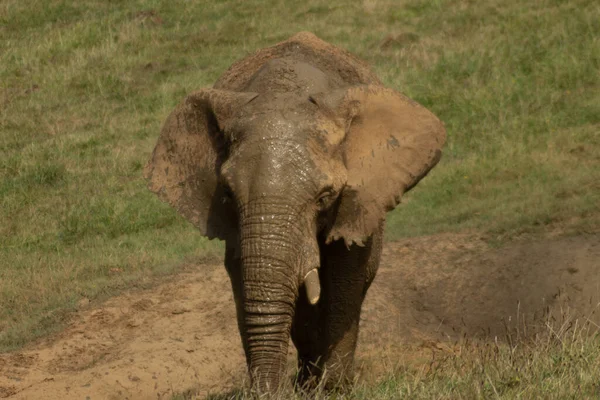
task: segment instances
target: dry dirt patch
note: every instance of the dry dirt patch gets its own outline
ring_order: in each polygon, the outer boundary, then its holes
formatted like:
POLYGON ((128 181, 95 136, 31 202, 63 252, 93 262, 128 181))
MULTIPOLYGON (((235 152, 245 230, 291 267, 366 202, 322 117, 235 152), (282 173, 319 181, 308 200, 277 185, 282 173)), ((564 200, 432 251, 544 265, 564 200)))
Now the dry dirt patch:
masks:
MULTIPOLYGON (((405 240, 386 244, 381 268, 364 305, 357 363, 370 368, 359 368, 364 379, 375 379, 383 368, 419 353, 405 351, 408 347, 441 346, 463 336, 485 338, 506 333, 506 326, 533 331, 549 318, 559 319, 568 308, 569 315, 587 318, 600 325, 598 305, 600 298, 600 236, 596 235, 512 243, 500 249, 492 249, 482 239, 472 235, 439 235, 405 240)), ((228 279, 223 267, 216 265, 200 265, 196 272, 183 274, 177 279, 149 290, 132 292, 109 300, 98 307, 79 311, 65 331, 18 352, 0 355, 0 398, 31 399, 169 399, 173 394, 194 387, 200 387, 202 393, 226 391, 241 383, 245 375, 244 359, 235 319, 235 311, 228 279)), ((289 364, 293 365, 292 349, 289 364)))

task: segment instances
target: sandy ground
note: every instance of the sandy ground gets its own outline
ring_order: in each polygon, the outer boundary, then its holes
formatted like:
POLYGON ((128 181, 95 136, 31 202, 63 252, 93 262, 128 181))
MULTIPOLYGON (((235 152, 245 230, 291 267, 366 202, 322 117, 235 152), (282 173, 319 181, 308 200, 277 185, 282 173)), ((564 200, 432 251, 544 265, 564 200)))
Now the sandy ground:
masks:
MULTIPOLYGON (((507 327, 526 326, 531 333, 551 316, 558 320, 565 314, 589 319, 600 325, 600 235, 513 242, 502 248, 491 248, 479 236, 454 234, 409 239, 387 244, 380 270, 364 304, 357 358, 361 379, 375 379, 382 371, 407 357, 414 357, 414 348, 441 347, 463 336, 485 339, 497 335, 503 337, 507 327)), ((73 315, 67 328, 59 334, 33 344, 18 352, 0 355, 0 398, 29 399, 167 399, 192 387, 199 388, 201 394, 222 393, 242 385, 245 378, 245 362, 235 319, 235 311, 228 279, 223 267, 218 265, 199 265, 196 270, 148 290, 127 293, 100 304, 85 305, 73 315)), ((290 365, 294 364, 293 345, 290 354, 290 365)))

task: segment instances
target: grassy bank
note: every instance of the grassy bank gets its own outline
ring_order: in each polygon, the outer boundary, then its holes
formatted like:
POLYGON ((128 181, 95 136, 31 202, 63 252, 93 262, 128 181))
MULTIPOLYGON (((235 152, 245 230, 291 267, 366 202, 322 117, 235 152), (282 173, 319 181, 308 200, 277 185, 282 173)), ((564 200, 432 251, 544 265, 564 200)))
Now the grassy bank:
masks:
POLYGON ((345 2, 338 0, 302 2, 260 1, 187 2, 182 0, 117 2, 40 0, 4 0, 0 5, 0 203, 0 350, 12 349, 61 325, 64 310, 71 310, 81 298, 98 298, 175 271, 203 257, 215 258, 221 251, 221 244, 202 240, 189 225, 147 191, 140 175, 166 115, 186 93, 212 83, 235 59, 306 29, 370 62, 385 83, 406 93, 435 112, 447 125, 449 138, 442 162, 389 218, 388 238, 474 229, 504 238, 525 231, 543 231, 548 225, 569 232, 598 231, 600 220, 600 8, 595 1, 428 1, 422 0, 345 2))

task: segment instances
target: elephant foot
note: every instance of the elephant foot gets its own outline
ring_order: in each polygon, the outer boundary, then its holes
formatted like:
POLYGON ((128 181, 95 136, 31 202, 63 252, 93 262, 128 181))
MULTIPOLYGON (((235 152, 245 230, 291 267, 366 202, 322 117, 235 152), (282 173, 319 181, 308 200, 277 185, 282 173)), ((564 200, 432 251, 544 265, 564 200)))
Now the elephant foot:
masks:
POLYGON ((298 363, 298 372, 294 380, 294 386, 296 389, 298 391, 307 393, 316 390, 319 384, 322 375, 322 371, 317 362, 306 360, 300 359, 298 363))
POLYGON ((350 392, 354 382, 354 376, 351 366, 334 365, 324 368, 316 362, 306 361, 299 361, 299 369, 293 383, 295 388, 298 392, 310 395, 316 391, 334 394, 332 393, 344 394, 350 392))
POLYGON ((324 390, 328 393, 332 393, 345 394, 351 391, 354 383, 354 375, 350 369, 334 370, 325 370, 325 372, 321 378, 321 384, 324 390))

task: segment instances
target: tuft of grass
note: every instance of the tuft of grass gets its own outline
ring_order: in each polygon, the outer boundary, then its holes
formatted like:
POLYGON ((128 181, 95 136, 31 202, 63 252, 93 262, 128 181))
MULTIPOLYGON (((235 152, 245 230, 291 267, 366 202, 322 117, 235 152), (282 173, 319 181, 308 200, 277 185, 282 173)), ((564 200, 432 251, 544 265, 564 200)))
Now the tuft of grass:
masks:
POLYGON ((502 341, 471 342, 467 340, 455 344, 450 348, 434 350, 428 365, 412 366, 402 366, 375 385, 360 388, 349 398, 364 399, 370 398, 377 399, 411 398, 418 399, 469 399, 474 398, 519 399, 539 398, 552 399, 575 398, 596 398, 600 392, 600 385, 597 378, 600 373, 600 334, 597 327, 590 323, 586 318, 574 319, 566 313, 560 321, 548 319, 545 331, 531 338, 516 330, 508 331, 502 341))
POLYGON ((271 45, 305 29, 367 60, 388 86, 396 88, 430 108, 447 124, 449 139, 440 165, 389 215, 388 238, 470 229, 482 230, 504 239, 525 231, 542 231, 552 224, 568 232, 597 231, 600 226, 600 134, 600 7, 592 0, 487 1, 413 0, 398 2, 388 0, 285 2, 259 0, 207 2, 136 0, 127 3, 55 0, 1 1, 0 7, 0 194, 0 351, 12 349, 60 327, 64 310, 72 309, 80 297, 97 298, 181 269, 183 265, 222 253, 222 244, 205 241, 171 209, 146 190, 140 173, 155 143, 162 122, 178 101, 191 91, 211 84, 232 62, 261 47, 271 45))

